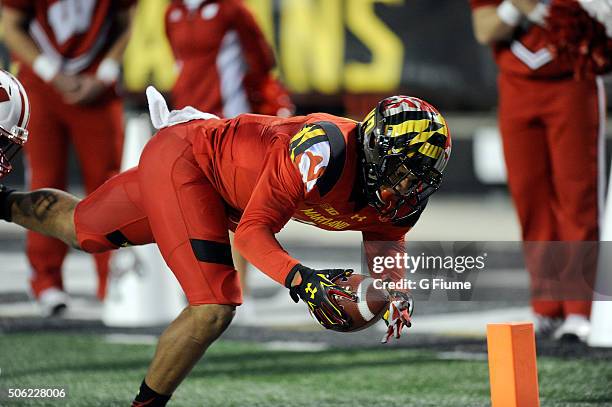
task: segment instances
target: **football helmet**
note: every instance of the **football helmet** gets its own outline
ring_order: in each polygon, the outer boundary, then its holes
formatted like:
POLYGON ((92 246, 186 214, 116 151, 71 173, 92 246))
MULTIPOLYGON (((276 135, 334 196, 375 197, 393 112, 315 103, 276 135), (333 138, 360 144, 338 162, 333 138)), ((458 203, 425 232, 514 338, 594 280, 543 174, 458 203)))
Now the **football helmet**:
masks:
POLYGON ((0 178, 8 174, 12 169, 11 161, 21 148, 27 142, 28 134, 27 125, 30 115, 30 107, 28 97, 21 83, 12 75, 8 71, 0 70, 0 178))
POLYGON ((451 150, 450 132, 444 118, 433 106, 418 98, 400 95, 385 98, 359 123, 358 138, 360 146, 360 160, 364 191, 368 204, 377 209, 381 220, 399 222, 418 212, 425 204, 428 197, 438 189, 442 180, 442 175, 450 156, 451 150))

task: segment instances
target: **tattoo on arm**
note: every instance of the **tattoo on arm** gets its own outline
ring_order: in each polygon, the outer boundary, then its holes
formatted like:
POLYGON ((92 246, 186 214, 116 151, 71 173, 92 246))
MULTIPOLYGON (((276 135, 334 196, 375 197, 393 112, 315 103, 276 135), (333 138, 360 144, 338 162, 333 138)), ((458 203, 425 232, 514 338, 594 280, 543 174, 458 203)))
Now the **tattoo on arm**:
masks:
POLYGON ((15 202, 19 209, 23 214, 24 216, 33 217, 40 222, 45 221, 53 207, 58 203, 58 196, 53 191, 45 190, 41 190, 39 191, 35 191, 28 194, 21 194, 15 197, 15 202))
POLYGON ((9 202, 11 210, 11 221, 29 230, 44 234, 61 240, 73 247, 79 248, 74 220, 74 215, 75 209, 80 200, 72 195, 60 190, 46 188, 29 192, 14 192, 9 195, 9 202))

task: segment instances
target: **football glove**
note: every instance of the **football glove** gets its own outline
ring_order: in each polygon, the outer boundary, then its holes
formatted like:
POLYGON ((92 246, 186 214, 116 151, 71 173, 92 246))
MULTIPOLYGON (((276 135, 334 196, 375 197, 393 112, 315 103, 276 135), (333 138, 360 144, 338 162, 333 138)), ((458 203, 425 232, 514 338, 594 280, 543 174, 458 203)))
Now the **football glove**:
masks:
POLYGON ((387 330, 380 343, 387 343, 389 339, 393 336, 397 339, 401 337, 401 332, 404 326, 408 328, 411 327, 411 319, 414 309, 414 302, 412 297, 408 294, 404 292, 392 291, 390 294, 390 303, 389 308, 383 315, 383 319, 387 326, 387 330))
POLYGON ((342 308, 336 301, 335 296, 340 296, 355 302, 357 301, 357 296, 350 292, 338 286, 335 282, 339 280, 344 280, 353 273, 353 270, 335 269, 315 270, 298 264, 291 271, 287 277, 285 286, 290 287, 290 295, 294 302, 298 303, 300 298, 308 306, 310 314, 324 327, 328 329, 332 327, 346 327, 349 323, 349 318, 342 308), (294 276, 299 271, 301 278, 301 282, 294 286, 290 286, 294 276))

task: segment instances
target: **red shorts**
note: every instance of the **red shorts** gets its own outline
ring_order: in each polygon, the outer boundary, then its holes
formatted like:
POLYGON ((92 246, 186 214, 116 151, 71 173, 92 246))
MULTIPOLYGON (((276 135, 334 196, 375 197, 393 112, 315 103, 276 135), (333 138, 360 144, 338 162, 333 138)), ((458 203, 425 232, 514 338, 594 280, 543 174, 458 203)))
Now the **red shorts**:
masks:
POLYGON ((225 203, 198 165, 192 152, 192 145, 186 140, 187 126, 179 125, 161 130, 145 147, 138 166, 112 178, 78 204, 75 213, 75 221, 77 237, 82 249, 94 253, 131 245, 140 245, 156 242, 166 262, 179 281, 191 305, 204 304, 221 304, 238 305, 242 303, 242 295, 238 275, 234 268, 232 260, 225 203))

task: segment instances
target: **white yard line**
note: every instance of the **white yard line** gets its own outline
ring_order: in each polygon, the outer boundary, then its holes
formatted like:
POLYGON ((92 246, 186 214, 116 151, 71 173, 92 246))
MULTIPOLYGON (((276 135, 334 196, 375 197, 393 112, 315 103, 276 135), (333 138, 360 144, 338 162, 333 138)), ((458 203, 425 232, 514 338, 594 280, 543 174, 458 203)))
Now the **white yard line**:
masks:
POLYGON ((448 352, 440 352, 436 354, 436 358, 444 360, 464 360, 483 361, 487 360, 487 353, 474 353, 458 351, 450 351, 448 352))
POLYGON ((104 340, 108 343, 126 345, 153 345, 157 344, 158 337, 154 335, 130 334, 109 334, 104 336, 104 340))
POLYGON ((306 352, 318 352, 326 350, 330 348, 329 344, 312 342, 292 341, 273 341, 262 344, 266 350, 279 351, 306 352))

